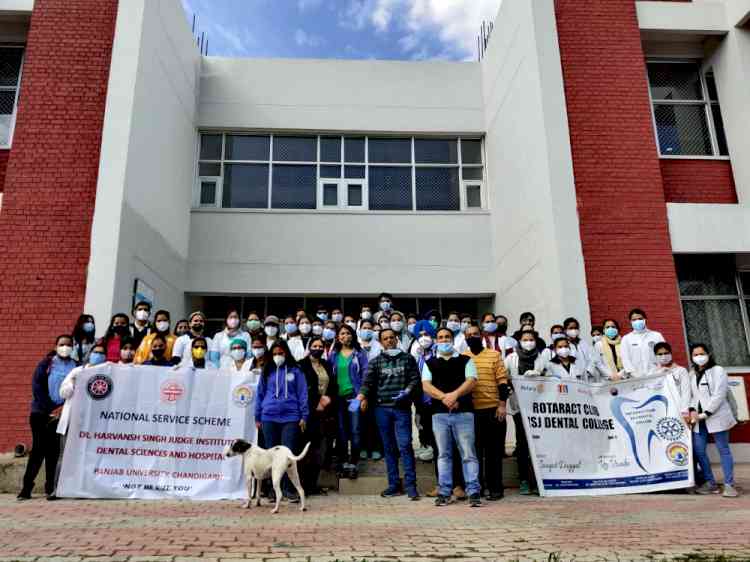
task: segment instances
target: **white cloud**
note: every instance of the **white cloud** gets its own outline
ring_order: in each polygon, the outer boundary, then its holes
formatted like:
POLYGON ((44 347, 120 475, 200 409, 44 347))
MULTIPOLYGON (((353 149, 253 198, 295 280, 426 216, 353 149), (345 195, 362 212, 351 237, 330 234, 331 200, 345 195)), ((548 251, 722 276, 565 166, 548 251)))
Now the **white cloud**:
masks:
POLYGON ((307 33, 303 30, 298 28, 295 32, 294 37, 295 41, 298 46, 305 47, 317 47, 323 44, 323 39, 316 35, 307 33))
POLYGON ((207 33, 210 37, 216 34, 230 49, 232 54, 239 55, 247 54, 252 43, 251 35, 247 29, 243 31, 239 31, 220 24, 213 24, 209 23, 207 33))
POLYGON ((392 19, 394 10, 399 0, 376 0, 370 17, 373 24, 378 31, 383 31, 387 30, 392 19))

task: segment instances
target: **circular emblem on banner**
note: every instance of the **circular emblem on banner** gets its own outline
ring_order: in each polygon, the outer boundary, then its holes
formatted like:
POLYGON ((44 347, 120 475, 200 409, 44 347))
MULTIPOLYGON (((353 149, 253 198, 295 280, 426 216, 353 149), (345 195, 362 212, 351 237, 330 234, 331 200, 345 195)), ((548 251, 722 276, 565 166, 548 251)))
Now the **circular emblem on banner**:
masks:
POLYGON ((184 386, 179 380, 170 379, 161 384, 160 391, 161 401, 167 403, 175 403, 182 397, 185 391, 184 386))
POLYGON ((108 375, 98 374, 91 377, 86 385, 87 391, 90 397, 95 400, 101 400, 107 397, 112 392, 113 386, 113 381, 108 375))
POLYGON ((253 392, 251 387, 247 385, 242 384, 234 388, 232 392, 232 398, 234 403, 239 406, 244 408, 249 405, 253 398, 253 392))
POLYGON ((666 447, 666 454, 669 460, 676 466, 686 466, 688 463, 688 446, 681 442, 674 442, 666 447))
POLYGON ((658 420, 656 424, 656 432, 659 437, 667 441, 675 441, 683 435, 684 431, 684 426, 680 420, 674 417, 665 417, 658 420))

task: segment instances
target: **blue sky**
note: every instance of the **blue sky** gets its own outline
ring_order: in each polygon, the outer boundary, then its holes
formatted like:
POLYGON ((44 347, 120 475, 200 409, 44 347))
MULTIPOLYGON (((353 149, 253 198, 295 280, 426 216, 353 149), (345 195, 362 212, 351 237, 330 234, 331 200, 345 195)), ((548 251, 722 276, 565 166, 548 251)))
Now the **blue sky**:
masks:
POLYGON ((209 55, 236 57, 266 57, 430 60, 434 59, 457 60, 474 60, 476 56, 476 38, 482 20, 493 20, 501 0, 181 0, 190 23, 194 12, 198 14, 198 30, 206 32, 209 39, 209 55))

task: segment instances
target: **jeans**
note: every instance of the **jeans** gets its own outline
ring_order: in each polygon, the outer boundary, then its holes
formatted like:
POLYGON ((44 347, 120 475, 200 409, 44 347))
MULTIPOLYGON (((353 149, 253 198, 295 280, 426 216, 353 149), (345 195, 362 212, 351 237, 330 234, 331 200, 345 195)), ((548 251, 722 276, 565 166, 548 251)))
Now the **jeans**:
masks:
POLYGON ((407 492, 411 494, 416 493, 416 470, 414 452, 412 446, 412 431, 411 412, 407 410, 402 410, 392 407, 377 406, 375 410, 375 417, 383 442, 389 489, 394 490, 399 489, 399 454, 403 462, 405 486, 407 492))
POLYGON ((528 482, 531 487, 536 485, 533 467, 530 457, 530 452, 521 414, 516 412, 513 417, 515 427, 516 439, 516 445, 515 454, 517 461, 519 480, 528 482))
POLYGON ((490 494, 503 494, 502 462, 506 435, 506 420, 498 420, 496 416, 496 408, 474 410, 475 421, 476 451, 479 464, 479 476, 480 486, 489 490, 490 494))
MULTIPOLYGON (((705 478, 708 483, 715 485, 716 480, 711 467, 707 451, 708 439, 709 434, 705 422, 701 422, 697 433, 693 431, 693 442, 694 452, 702 470, 705 478)), ((729 430, 711 434, 714 438, 720 456, 720 460, 724 477, 724 483, 728 485, 734 485, 734 463, 729 443, 729 430)))
POLYGON ((348 409, 349 404, 348 402, 349 398, 340 397, 337 402, 338 418, 338 463, 344 463, 348 462, 354 465, 358 465, 361 445, 360 428, 360 421, 361 411, 350 412, 348 409), (351 443, 351 449, 349 453, 349 443, 351 443))
POLYGON ((45 483, 45 493, 49 495, 54 493, 56 468, 59 454, 59 438, 56 432, 57 424, 57 419, 43 413, 30 413, 30 423, 32 435, 32 446, 23 479, 22 494, 30 494, 34 486, 34 482, 44 461, 46 478, 45 483))
MULTIPOLYGON (((263 421, 262 428, 265 448, 271 448, 277 446, 285 446, 289 448, 294 455, 300 453, 297 451, 300 433, 299 422, 277 422, 263 421)), ((282 488, 286 496, 297 493, 287 475, 285 474, 282 481, 282 488)))
POLYGON ((452 469, 453 465, 453 443, 457 445, 462 462, 464 479, 466 483, 466 491, 469 496, 480 494, 479 475, 479 466, 475 451, 474 414, 469 412, 461 413, 444 413, 434 414, 432 419, 433 429, 439 452, 438 461, 438 476, 439 492, 441 496, 450 496, 453 489, 452 469))

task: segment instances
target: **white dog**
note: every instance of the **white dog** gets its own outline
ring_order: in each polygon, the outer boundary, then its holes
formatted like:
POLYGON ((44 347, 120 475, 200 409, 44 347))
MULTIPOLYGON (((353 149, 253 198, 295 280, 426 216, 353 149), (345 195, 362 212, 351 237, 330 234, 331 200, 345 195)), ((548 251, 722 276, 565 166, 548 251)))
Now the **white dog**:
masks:
POLYGON ((258 490, 258 483, 268 477, 270 473, 276 498, 273 513, 277 513, 282 494, 281 489, 281 481, 284 474, 288 475, 300 497, 300 511, 305 511, 305 494, 300 482, 297 466, 297 462, 304 458, 310 446, 309 441, 300 455, 294 456, 289 448, 282 446, 277 446, 267 450, 240 439, 237 439, 225 448, 224 454, 227 458, 242 454, 248 494, 248 499, 244 507, 250 509, 254 493, 257 497, 257 505, 260 506, 260 494, 258 490))

